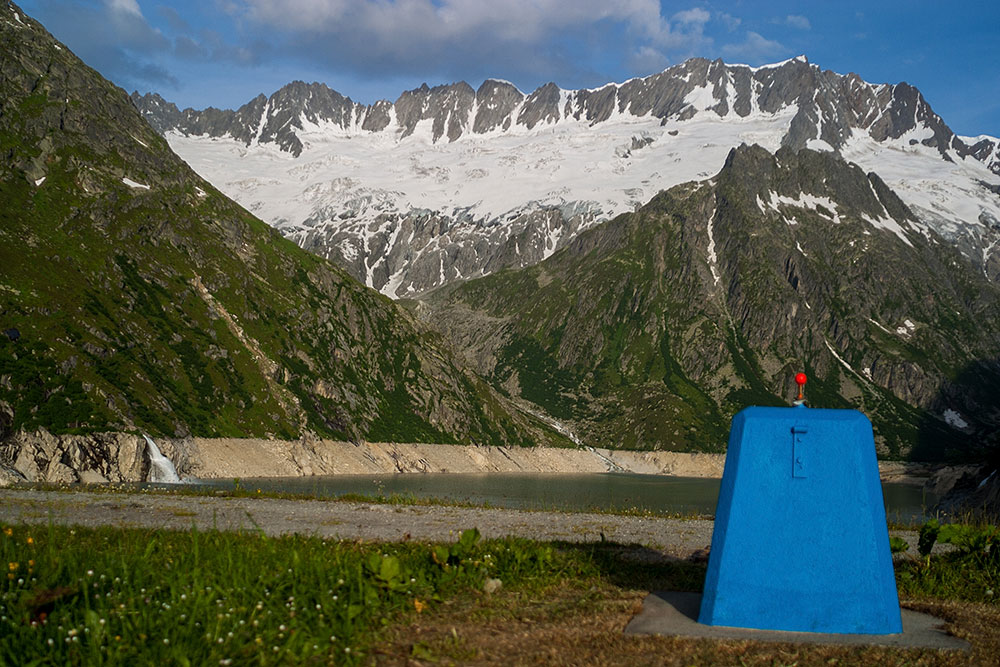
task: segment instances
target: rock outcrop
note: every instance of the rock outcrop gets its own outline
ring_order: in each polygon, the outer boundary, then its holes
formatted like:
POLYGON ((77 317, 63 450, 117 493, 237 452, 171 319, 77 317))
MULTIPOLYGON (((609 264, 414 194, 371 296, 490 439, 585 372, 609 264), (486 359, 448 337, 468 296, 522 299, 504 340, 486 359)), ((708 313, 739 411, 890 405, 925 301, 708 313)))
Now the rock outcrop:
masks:
MULTIPOLYGON (((113 432, 82 435, 55 435, 43 429, 31 432, 19 431, 0 441, 0 486, 21 482, 60 483, 98 483, 143 482, 150 480, 150 455, 143 435, 113 432)), ((190 477, 193 470, 201 470, 200 451, 192 438, 174 438, 170 439, 158 439, 157 444, 163 455, 169 459, 182 478, 190 477)))
POLYGON ((118 433, 95 434, 84 436, 51 434, 44 430, 32 432, 18 432, 0 443, 0 464, 20 477, 7 480, 14 481, 64 483, 130 482, 145 481, 148 473, 149 461, 145 443, 141 436, 118 433))

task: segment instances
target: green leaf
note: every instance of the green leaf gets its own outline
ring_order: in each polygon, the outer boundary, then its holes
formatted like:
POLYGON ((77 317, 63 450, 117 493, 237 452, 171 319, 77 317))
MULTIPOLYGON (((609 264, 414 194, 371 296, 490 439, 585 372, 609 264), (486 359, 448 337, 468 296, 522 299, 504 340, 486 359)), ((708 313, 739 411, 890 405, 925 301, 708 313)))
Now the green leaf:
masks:
POLYGON ((892 535, 889 539, 891 553, 905 553, 909 548, 909 544, 903 539, 892 535))
POLYGON ((471 550, 481 537, 481 535, 477 528, 472 528, 462 532, 459 541, 459 545, 466 551, 471 550))
POLYGON ((90 639, 96 646, 102 642, 106 626, 100 623, 100 615, 94 610, 88 608, 85 612, 85 621, 86 625, 90 630, 90 639))
POLYGON ((378 575, 381 570, 382 558, 380 554, 374 553, 369 556, 366 562, 366 568, 370 574, 378 575))
POLYGON ((432 558, 435 563, 443 567, 447 564, 450 553, 448 547, 439 544, 432 549, 432 558))
POLYGON ((928 556, 937 540, 940 529, 940 523, 935 519, 931 519, 921 527, 918 540, 918 548, 919 554, 923 557, 928 556))
POLYGON ((401 566, 399 561, 396 557, 388 556, 382 559, 379 576, 384 582, 391 582, 399 577, 401 573, 401 566))

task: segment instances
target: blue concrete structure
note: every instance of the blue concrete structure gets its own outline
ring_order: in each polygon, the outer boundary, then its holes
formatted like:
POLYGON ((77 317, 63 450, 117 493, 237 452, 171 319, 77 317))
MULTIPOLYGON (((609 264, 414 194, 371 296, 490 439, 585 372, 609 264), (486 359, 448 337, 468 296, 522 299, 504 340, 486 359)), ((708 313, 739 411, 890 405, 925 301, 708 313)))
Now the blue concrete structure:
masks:
POLYGON ((708 625, 822 633, 891 634, 903 632, 871 424, 863 414, 854 410, 811 409, 801 406, 792 408, 749 407, 734 416, 718 504, 699 622, 708 625))

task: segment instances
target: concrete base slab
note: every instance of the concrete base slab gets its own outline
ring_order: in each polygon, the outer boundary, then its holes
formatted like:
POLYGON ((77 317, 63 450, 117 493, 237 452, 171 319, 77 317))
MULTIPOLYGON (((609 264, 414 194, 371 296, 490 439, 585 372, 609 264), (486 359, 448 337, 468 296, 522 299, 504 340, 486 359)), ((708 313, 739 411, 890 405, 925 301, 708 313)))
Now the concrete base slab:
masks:
POLYGON ((970 643, 946 633, 943 621, 930 615, 902 609, 903 633, 888 635, 837 634, 777 631, 704 625, 697 622, 702 595, 698 593, 670 592, 654 592, 643 601, 642 610, 626 625, 625 634, 651 634, 699 638, 726 639, 837 645, 888 646, 904 648, 925 648, 967 651, 971 649, 970 643))

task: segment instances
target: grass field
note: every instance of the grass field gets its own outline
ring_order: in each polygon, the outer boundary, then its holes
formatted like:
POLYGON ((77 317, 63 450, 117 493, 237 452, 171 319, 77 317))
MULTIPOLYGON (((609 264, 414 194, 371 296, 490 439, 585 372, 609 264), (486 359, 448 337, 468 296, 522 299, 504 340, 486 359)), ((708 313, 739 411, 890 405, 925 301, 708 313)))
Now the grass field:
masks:
POLYGON ((1000 558, 993 542, 963 546, 949 554, 929 558, 916 555, 896 567, 901 599, 907 606, 942 616, 954 633, 973 642, 972 654, 875 648, 825 647, 624 636, 621 631, 649 590, 701 590, 705 565, 670 560, 650 549, 606 543, 568 545, 514 539, 480 540, 476 530, 466 530, 454 544, 347 542, 300 536, 275 538, 251 531, 243 533, 0 525, 0 562, 8 575, 0 583, 0 665, 99 665, 470 664, 955 664, 991 664, 1000 653, 1000 558))

